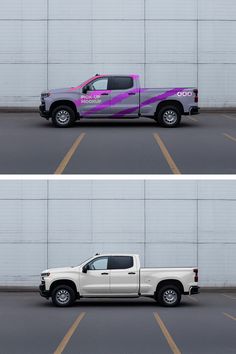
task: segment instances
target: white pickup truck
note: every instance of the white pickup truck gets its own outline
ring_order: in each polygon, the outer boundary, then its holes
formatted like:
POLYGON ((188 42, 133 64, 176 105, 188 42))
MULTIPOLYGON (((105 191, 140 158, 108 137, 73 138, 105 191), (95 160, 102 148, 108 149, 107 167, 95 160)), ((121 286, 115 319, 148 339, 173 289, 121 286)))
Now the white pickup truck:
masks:
POLYGON ((55 268, 45 270, 41 274, 40 295, 48 299, 51 297, 54 305, 64 307, 72 305, 76 300, 81 298, 110 297, 118 298, 119 297, 139 297, 141 296, 154 298, 161 305, 170 307, 177 306, 180 302, 182 294, 187 295, 197 294, 199 292, 198 281, 198 268, 140 268, 139 255, 123 254, 106 254, 100 255, 98 254, 75 267, 55 268))

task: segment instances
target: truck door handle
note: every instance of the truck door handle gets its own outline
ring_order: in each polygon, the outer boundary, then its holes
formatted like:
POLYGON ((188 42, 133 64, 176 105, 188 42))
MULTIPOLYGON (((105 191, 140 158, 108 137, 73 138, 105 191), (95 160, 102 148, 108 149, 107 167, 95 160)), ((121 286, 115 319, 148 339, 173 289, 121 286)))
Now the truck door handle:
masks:
POLYGON ((101 95, 108 95, 108 93, 101 93, 101 95))
POLYGON ((128 95, 135 95, 137 94, 133 92, 129 92, 131 93, 128 93, 128 95))
POLYGON ((127 274, 131 275, 135 275, 136 273, 134 272, 130 272, 127 274))
POLYGON ((108 275, 108 273, 104 272, 102 273, 100 274, 102 275, 108 275))

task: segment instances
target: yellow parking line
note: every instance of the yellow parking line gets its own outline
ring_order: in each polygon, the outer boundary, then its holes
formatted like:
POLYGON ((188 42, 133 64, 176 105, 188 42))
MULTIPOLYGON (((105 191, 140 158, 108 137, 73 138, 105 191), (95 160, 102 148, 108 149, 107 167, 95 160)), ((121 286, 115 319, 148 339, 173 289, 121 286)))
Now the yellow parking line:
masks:
POLYGON ((165 146, 165 145, 159 135, 160 134, 154 133, 154 137, 162 152, 169 166, 173 173, 174 174, 181 174, 180 170, 179 170, 170 154, 165 146))
POLYGON ((54 174, 62 174, 78 147, 85 135, 85 133, 81 133, 77 139, 75 141, 63 159, 57 168, 54 174))
POLYGON ((166 327, 162 320, 158 314, 159 313, 154 313, 154 316, 157 322, 160 327, 160 328, 168 343, 171 349, 174 354, 181 354, 181 352, 175 343, 169 332, 166 327))
POLYGON ((231 115, 224 114, 222 114, 220 115, 224 117, 235 121, 236 119, 236 118, 229 116, 231 115))
POLYGON ((236 297, 234 297, 229 295, 223 294, 221 295, 230 299, 236 300, 236 297))
POLYGON ((224 136, 229 139, 235 142, 236 142, 236 138, 226 133, 223 133, 224 136))
POLYGON ((235 321, 236 321, 236 317, 233 316, 227 313, 223 312, 224 315, 229 318, 235 321))
POLYGON ((81 313, 77 318, 70 328, 62 340, 57 348, 54 352, 54 354, 61 354, 64 350, 70 339, 77 328, 79 324, 85 315, 85 313, 81 313))

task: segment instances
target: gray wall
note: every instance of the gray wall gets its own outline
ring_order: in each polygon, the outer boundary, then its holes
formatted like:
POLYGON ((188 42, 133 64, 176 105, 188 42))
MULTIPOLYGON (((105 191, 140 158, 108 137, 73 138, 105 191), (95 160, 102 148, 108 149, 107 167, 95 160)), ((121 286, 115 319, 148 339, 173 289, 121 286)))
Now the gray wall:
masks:
POLYGON ((46 88, 74 86, 96 73, 141 73, 142 83, 148 86, 200 86, 200 106, 207 107, 236 106, 236 52, 235 48, 236 28, 236 0, 85 0, 6 0, 1 2, 0 21, 0 106, 33 106, 39 104, 39 93, 46 88))
POLYGON ((40 271, 48 267, 75 265, 97 252, 123 252, 140 254, 143 266, 199 266, 201 285, 215 286, 228 285, 236 285, 236 181, 226 181, 162 180, 156 181, 130 180, 116 181, 106 180, 96 181, 62 180, 6 181, 0 180, 0 285, 38 285, 40 271))

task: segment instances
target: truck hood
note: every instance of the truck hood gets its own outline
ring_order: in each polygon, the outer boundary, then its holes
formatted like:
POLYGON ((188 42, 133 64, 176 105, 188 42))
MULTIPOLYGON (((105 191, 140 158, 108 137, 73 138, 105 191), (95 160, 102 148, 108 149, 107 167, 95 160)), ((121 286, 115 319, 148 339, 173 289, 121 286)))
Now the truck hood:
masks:
POLYGON ((76 271, 76 268, 71 266, 71 267, 54 268, 47 269, 41 272, 44 273, 62 273, 67 272, 76 271))
POLYGON ((66 88, 61 88, 55 89, 51 89, 47 92, 53 93, 51 94, 63 93, 67 92, 72 88, 68 87, 66 88))

